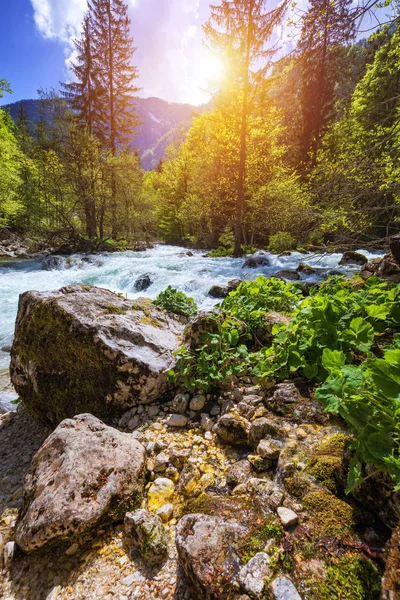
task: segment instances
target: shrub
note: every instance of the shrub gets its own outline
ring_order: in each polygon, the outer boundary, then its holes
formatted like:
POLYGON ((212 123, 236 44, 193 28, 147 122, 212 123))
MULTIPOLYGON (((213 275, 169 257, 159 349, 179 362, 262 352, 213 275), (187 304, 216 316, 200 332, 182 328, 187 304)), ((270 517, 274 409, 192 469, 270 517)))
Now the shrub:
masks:
POLYGON ((278 232, 270 237, 269 244, 268 248, 270 252, 277 254, 292 250, 296 248, 296 241, 294 237, 288 232, 278 232))
POLYGON ((154 300, 154 305, 169 313, 190 317, 195 315, 198 310, 193 298, 188 297, 182 292, 178 291, 170 286, 163 292, 154 300))

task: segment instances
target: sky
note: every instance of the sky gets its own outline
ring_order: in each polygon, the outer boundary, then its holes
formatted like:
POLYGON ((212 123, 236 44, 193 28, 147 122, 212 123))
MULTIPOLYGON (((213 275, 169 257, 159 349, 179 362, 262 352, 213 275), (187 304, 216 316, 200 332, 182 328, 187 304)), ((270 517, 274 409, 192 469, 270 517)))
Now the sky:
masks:
MULTIPOLYGON (((140 76, 139 85, 142 89, 139 95, 146 97, 156 96, 172 102, 187 102, 197 105, 208 101, 207 84, 210 75, 217 75, 218 65, 202 44, 202 24, 208 19, 210 0, 127 0, 136 50, 133 62, 139 69, 140 76)), ((59 87, 59 81, 69 81, 68 61, 73 52, 72 39, 79 33, 83 15, 86 9, 86 0, 3 0, 1 8, 0 63, 0 78, 6 78, 10 83, 14 93, 3 98, 0 104, 36 97, 38 88, 48 89, 59 87)))

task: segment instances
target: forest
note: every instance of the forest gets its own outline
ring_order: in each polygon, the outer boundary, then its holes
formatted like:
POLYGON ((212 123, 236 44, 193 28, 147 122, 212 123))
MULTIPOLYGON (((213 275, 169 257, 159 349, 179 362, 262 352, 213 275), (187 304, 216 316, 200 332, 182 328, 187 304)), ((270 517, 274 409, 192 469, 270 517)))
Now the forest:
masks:
MULTIPOLYGON (((396 2, 356 6, 349 0, 312 0, 305 11, 286 1, 272 9, 261 0, 226 2, 211 7, 210 18, 203 28, 205 46, 211 49, 223 65, 219 81, 209 81, 212 98, 204 112, 194 115, 191 129, 178 135, 154 171, 144 172, 133 140, 140 124, 135 111, 138 71, 133 65, 135 52, 126 5, 122 0, 93 0, 85 17, 80 37, 76 39, 72 81, 60 85, 60 90, 41 90, 41 116, 33 127, 21 102, 15 124, 5 109, 0 109, 0 225, 19 234, 54 246, 68 244, 78 249, 86 239, 94 249, 106 240, 109 248, 124 249, 142 241, 156 240, 213 250, 213 256, 238 256, 261 246, 278 253, 298 248, 337 246, 382 247, 398 229, 399 209, 398 155, 400 139, 398 126, 400 39, 396 2), (291 38, 290 50, 283 33, 291 38)), ((0 94, 11 93, 12 82, 1 79, 0 94)))

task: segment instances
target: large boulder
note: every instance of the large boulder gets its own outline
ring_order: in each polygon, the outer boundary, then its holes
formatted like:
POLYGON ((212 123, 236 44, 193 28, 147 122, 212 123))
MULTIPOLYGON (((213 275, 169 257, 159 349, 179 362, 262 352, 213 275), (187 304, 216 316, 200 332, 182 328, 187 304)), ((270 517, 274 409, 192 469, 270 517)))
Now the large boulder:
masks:
POLYGON ((134 288, 136 292, 140 292, 145 291, 153 284, 153 281, 150 274, 144 274, 140 276, 139 276, 137 280, 135 281, 134 288))
POLYGON ((239 589, 239 582, 238 577, 241 566, 240 558, 236 548, 249 530, 240 524, 229 522, 218 516, 211 516, 199 514, 190 514, 183 517, 179 522, 176 529, 176 542, 179 564, 183 570, 189 588, 192 596, 195 600, 211 599, 216 600, 230 600, 239 589))
POLYGON ((366 264, 361 269, 360 275, 365 281, 372 276, 378 277, 386 281, 394 283, 400 283, 400 268, 393 256, 390 253, 382 258, 377 258, 366 264))
POLYGON ((346 251, 343 255, 338 265, 344 266, 357 265, 362 266, 368 263, 368 259, 362 254, 354 251, 346 251))
POLYGON ((85 414, 63 421, 47 439, 35 455, 25 481, 24 492, 24 503, 17 523, 15 541, 26 552, 41 548, 50 542, 59 541, 81 534, 97 525, 102 520, 111 522, 120 520, 127 511, 137 508, 142 501, 145 469, 145 450, 131 435, 122 433, 106 425, 91 415, 85 414))
POLYGON ((42 293, 33 291, 21 295, 11 356, 11 379, 18 393, 30 411, 43 420, 56 425, 65 418, 87 412, 107 421, 114 417, 119 417, 134 405, 153 403, 167 390, 168 372, 175 360, 171 354, 181 346, 184 326, 181 320, 156 309, 149 300, 142 299, 131 301, 107 290, 74 284, 55 292, 42 293))

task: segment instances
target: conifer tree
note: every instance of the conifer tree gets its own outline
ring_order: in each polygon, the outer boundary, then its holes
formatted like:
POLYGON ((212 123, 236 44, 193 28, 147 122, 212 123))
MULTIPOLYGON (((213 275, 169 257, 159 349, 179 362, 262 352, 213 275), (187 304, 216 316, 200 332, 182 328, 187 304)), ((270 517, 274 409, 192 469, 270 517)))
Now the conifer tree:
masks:
POLYGON ((213 49, 222 51, 229 56, 234 67, 231 71, 232 83, 236 88, 240 104, 239 127, 239 145, 237 175, 237 190, 235 224, 235 235, 234 256, 240 256, 243 232, 244 209, 246 193, 246 161, 248 126, 249 113, 260 86, 268 71, 273 53, 270 48, 266 47, 273 33, 275 26, 280 22, 286 7, 286 2, 282 3, 277 9, 266 10, 267 0, 223 0, 219 6, 211 6, 211 17, 204 27, 207 42, 213 49))
POLYGON ((354 17, 351 12, 352 0, 311 0, 309 9, 302 18, 302 25, 298 49, 300 56, 300 100, 303 124, 302 143, 303 160, 306 164, 311 158, 311 164, 315 165, 316 153, 330 113, 333 107, 335 86, 340 79, 343 68, 343 48, 353 41, 355 34, 354 17))

